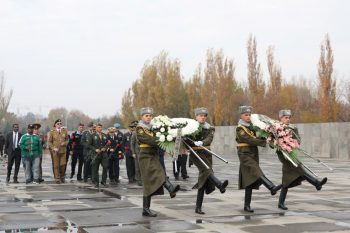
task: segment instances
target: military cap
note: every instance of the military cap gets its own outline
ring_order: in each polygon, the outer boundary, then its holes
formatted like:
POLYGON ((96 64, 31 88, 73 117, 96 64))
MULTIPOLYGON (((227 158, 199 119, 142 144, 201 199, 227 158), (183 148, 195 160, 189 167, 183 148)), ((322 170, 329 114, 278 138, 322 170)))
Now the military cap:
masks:
POLYGON ((252 107, 251 106, 247 106, 243 105, 245 106, 240 106, 239 108, 239 112, 240 114, 247 113, 252 113, 252 107))
POLYGON ((133 128, 137 126, 138 122, 139 121, 132 121, 128 126, 129 128, 133 128))
POLYGON ((153 112, 153 108, 149 107, 144 107, 140 109, 140 115, 142 116, 146 114, 150 114, 153 115, 154 111, 153 112))
POLYGON ((292 116, 292 114, 291 110, 287 109, 282 109, 284 110, 280 110, 279 113, 279 118, 283 117, 284 116, 292 116))
POLYGON ((113 127, 109 127, 108 130, 109 133, 115 132, 115 128, 113 127))
POLYGON ((87 126, 89 127, 93 127, 94 123, 93 122, 89 122, 87 126))
POLYGON ((208 109, 204 107, 198 107, 200 108, 196 108, 195 111, 195 116, 199 115, 200 114, 204 114, 208 115, 208 109))
POLYGON ((113 126, 114 128, 118 128, 119 129, 121 125, 119 123, 115 123, 113 126))
POLYGON ((33 125, 35 129, 40 129, 41 128, 41 124, 39 123, 34 123, 33 125))
POLYGON ((30 129, 34 129, 34 124, 28 124, 28 127, 26 128, 30 129))
POLYGON ((61 123, 63 122, 59 119, 57 119, 54 123, 54 127, 57 123, 61 123))

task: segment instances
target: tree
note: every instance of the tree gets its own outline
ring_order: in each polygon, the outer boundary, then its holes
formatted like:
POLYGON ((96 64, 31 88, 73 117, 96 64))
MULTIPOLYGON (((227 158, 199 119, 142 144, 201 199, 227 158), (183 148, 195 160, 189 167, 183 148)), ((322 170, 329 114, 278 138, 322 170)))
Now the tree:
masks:
POLYGON ((264 105, 263 107, 265 92, 265 83, 262 77, 261 69, 260 64, 257 59, 257 48, 256 50, 257 45, 255 37, 254 38, 251 34, 250 36, 247 43, 248 65, 247 64, 248 70, 248 89, 249 97, 251 105, 254 109, 254 111, 259 112, 264 112, 264 105))
POLYGON ((318 79, 319 83, 318 88, 318 97, 320 110, 321 120, 325 122, 336 121, 337 112, 336 93, 336 82, 333 76, 333 65, 334 59, 330 39, 328 34, 326 34, 325 38, 321 46, 321 52, 318 64, 318 79))
POLYGON ((78 124, 81 123, 82 123, 86 125, 91 121, 91 118, 79 110, 73 110, 69 112, 67 116, 67 129, 71 131, 75 130, 78 128, 78 124))
POLYGON ((194 116, 194 109, 198 107, 203 106, 203 103, 201 95, 202 89, 202 72, 201 67, 199 64, 195 72, 192 77, 185 85, 188 100, 189 104, 189 108, 190 116, 194 116))
POLYGON ((2 71, 0 74, 1 75, 0 80, 0 123, 2 119, 3 119, 7 112, 10 102, 10 101, 12 97, 13 91, 11 88, 10 91, 7 93, 5 93, 5 81, 4 74, 2 71))

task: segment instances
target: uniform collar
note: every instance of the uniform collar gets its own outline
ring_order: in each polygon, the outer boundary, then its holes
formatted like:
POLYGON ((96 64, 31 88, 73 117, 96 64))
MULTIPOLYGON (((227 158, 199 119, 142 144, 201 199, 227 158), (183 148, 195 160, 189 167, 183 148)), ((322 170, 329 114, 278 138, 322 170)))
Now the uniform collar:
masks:
POLYGON ((240 119, 238 123, 240 125, 242 125, 246 127, 250 127, 251 125, 251 124, 241 119, 240 119))

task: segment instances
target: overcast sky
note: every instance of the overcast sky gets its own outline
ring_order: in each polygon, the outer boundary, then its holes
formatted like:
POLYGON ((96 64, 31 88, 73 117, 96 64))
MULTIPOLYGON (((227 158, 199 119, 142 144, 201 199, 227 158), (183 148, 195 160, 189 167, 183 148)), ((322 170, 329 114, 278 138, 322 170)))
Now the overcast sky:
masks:
POLYGON ((257 37, 259 58, 263 65, 264 77, 267 78, 266 57, 266 50, 269 45, 274 45, 276 60, 281 64, 283 75, 287 78, 302 75, 312 80, 316 77, 320 46, 325 34, 329 32, 334 50, 336 75, 339 79, 350 80, 350 29, 350 1, 342 0, 255 0, 200 1, 180 0, 129 0, 125 1, 109 0, 0 0, 0 71, 4 72, 7 82, 6 87, 15 90, 9 110, 23 115, 29 111, 46 114, 50 108, 63 106, 70 110, 78 109, 93 117, 115 114, 120 108, 122 94, 139 76, 140 71, 145 61, 154 57, 162 50, 168 51, 171 58, 179 58, 182 63, 182 72, 185 79, 189 79, 199 62, 203 61, 208 48, 223 49, 225 54, 235 59, 237 79, 246 80, 246 42, 250 32, 257 37))

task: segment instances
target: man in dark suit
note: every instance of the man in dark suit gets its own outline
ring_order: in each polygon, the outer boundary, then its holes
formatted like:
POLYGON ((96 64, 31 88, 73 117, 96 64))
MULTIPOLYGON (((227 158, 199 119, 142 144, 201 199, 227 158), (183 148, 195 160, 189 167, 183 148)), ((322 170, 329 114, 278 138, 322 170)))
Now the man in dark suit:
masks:
POLYGON ((9 183, 13 164, 15 164, 15 168, 14 175, 13 180, 14 178, 14 183, 18 183, 18 174, 20 166, 21 160, 21 150, 19 146, 19 142, 22 135, 22 134, 18 132, 19 130, 19 125, 17 124, 13 124, 13 131, 7 134, 6 138, 5 147, 5 151, 7 152, 8 156, 8 160, 7 177, 6 182, 9 183))

